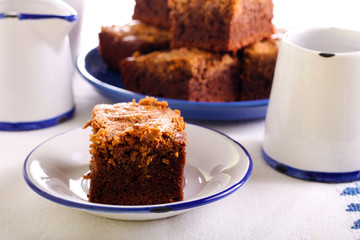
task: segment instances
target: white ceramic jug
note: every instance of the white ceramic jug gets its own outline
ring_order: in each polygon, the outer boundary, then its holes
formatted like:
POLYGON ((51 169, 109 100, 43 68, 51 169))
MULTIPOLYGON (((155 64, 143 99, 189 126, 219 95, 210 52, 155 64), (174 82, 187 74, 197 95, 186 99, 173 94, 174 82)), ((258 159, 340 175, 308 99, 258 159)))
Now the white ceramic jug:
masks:
POLYGON ((278 171, 291 176, 312 181, 327 182, 348 182, 360 179, 360 64, 360 32, 344 29, 322 27, 316 28, 293 29, 284 34, 280 45, 265 124, 265 131, 263 147, 263 155, 266 162, 278 171))
POLYGON ((72 88, 72 77, 73 67, 68 35, 77 19, 77 12, 61 0, 0 0, 0 126, 0 130, 12 131, 37 129, 52 126, 71 117, 74 113, 74 104, 72 88))

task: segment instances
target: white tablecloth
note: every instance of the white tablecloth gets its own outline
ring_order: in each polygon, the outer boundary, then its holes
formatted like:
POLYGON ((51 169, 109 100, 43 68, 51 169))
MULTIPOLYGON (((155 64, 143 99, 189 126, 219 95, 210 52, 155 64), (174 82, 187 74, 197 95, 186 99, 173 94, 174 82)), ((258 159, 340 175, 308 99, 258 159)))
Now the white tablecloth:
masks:
MULTIPOLYGON (((22 171, 24 160, 31 150, 46 139, 70 129, 83 126, 89 118, 94 104, 111 102, 100 95, 77 72, 74 76, 74 92, 76 104, 76 112, 74 118, 57 126, 35 131, 17 132, 0 131, 0 239, 129 239, 360 239, 360 182, 333 184, 310 182, 289 177, 275 171, 266 164, 261 155, 261 151, 264 129, 264 119, 226 122, 195 122, 214 128, 227 134, 240 143, 249 151, 254 163, 253 173, 247 183, 233 194, 221 200, 177 216, 161 220, 136 222, 106 219, 54 203, 43 198, 31 190, 24 181, 22 171)), ((288 17, 288 26, 301 24, 310 25, 317 16, 319 25, 330 24, 355 28, 360 24, 355 1, 316 1, 301 1, 293 1, 277 0, 275 4, 276 21, 283 22, 288 17), (346 20, 346 26, 343 22, 339 20, 346 20)), ((126 23, 131 18, 133 1, 115 1, 87 1, 82 39, 82 47, 87 48, 97 43, 97 34, 101 25, 126 23)))

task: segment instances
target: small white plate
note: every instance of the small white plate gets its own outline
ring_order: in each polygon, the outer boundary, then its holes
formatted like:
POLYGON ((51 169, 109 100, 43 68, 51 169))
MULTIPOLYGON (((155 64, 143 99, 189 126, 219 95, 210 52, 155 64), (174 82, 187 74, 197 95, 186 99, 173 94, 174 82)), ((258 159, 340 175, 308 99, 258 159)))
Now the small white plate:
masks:
POLYGON ((89 139, 90 129, 76 129, 56 136, 44 142, 34 149, 25 160, 23 171, 25 180, 32 190, 48 200, 70 207, 105 217, 126 220, 147 220, 158 219, 173 216, 203 205, 219 200, 229 195, 241 187, 248 179, 252 171, 252 160, 244 147, 224 134, 207 128, 187 123, 186 130, 188 138, 187 157, 184 174, 184 200, 172 203, 152 205, 138 205, 134 206, 98 204, 89 202, 87 195, 90 180, 84 180, 83 176, 89 172, 89 161, 91 157, 89 153, 89 139))

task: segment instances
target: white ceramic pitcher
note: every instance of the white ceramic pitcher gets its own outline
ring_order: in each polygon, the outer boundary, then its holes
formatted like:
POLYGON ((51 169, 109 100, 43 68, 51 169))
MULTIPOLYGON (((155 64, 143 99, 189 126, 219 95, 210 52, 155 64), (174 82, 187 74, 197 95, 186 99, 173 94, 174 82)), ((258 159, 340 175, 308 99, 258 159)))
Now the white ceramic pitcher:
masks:
POLYGON ((77 12, 61 0, 0 0, 0 126, 0 130, 12 131, 37 129, 52 126, 71 117, 74 113, 74 104, 72 88, 72 75, 73 67, 68 35, 77 19, 77 12))
POLYGON ((294 29, 288 32, 283 36, 280 46, 265 124, 265 131, 263 147, 263 155, 266 162, 275 169, 285 174, 302 179, 324 182, 346 182, 360 180, 360 32, 343 29, 321 27, 315 28, 294 29))

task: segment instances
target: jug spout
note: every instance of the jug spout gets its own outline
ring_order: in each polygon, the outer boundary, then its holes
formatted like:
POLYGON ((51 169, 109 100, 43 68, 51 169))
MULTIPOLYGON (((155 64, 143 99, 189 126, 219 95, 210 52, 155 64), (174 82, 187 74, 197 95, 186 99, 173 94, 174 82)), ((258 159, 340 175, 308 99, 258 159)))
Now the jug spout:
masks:
POLYGON ((64 41, 68 41, 68 36, 71 30, 74 26, 74 21, 68 21, 63 19, 57 18, 48 18, 48 19, 37 22, 32 24, 32 28, 34 32, 34 33, 39 34, 39 41, 44 41, 44 43, 49 45, 53 47, 54 49, 58 49, 62 46, 64 41))

